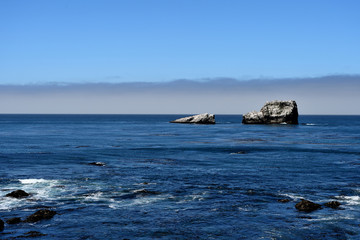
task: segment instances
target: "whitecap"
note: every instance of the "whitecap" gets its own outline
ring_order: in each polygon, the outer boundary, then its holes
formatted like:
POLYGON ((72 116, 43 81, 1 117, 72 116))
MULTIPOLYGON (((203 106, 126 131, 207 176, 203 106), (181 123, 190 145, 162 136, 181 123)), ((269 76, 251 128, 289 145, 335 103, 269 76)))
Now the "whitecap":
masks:
POLYGON ((23 190, 32 194, 32 198, 43 200, 47 200, 56 199, 58 195, 65 191, 65 189, 61 188, 57 188, 55 187, 61 185, 59 180, 36 179, 19 179, 23 186, 19 187, 23 190))
POLYGON ((208 193, 207 191, 199 193, 198 193, 185 196, 184 195, 184 199, 181 200, 177 203, 182 203, 194 201, 201 201, 205 200, 206 197, 208 193))
POLYGON ((20 199, 4 197, 2 198, 0 198, 0 210, 10 210, 17 207, 22 206, 26 204, 26 199, 20 199))
POLYGON ((63 197, 65 190, 64 188, 55 187, 61 185, 59 180, 47 180, 42 178, 40 179, 18 179, 19 182, 13 182, 5 187, 9 190, 3 195, 5 196, 0 197, 0 210, 10 210, 19 207, 37 204, 37 201, 49 201, 56 200, 63 197), (30 194, 30 196, 26 198, 20 199, 5 197, 6 194, 18 189, 20 189, 30 194))
POLYGON ((147 182, 143 182, 141 183, 135 183, 132 185, 142 185, 140 186, 147 185, 155 185, 158 183, 147 182))
POLYGON ((156 202, 162 200, 166 199, 163 197, 148 197, 144 198, 134 199, 131 205, 144 205, 156 202))
POLYGON ((286 197, 293 199, 294 200, 306 199, 302 196, 290 193, 283 193, 278 195, 286 197))
POLYGON ((238 211, 245 212, 254 211, 250 208, 246 207, 238 207, 238 209, 237 207, 238 211))
POLYGON ((333 215, 331 216, 327 216, 316 218, 311 218, 307 220, 310 221, 326 221, 343 220, 350 220, 355 219, 355 216, 346 215, 342 216, 337 215, 333 215))
MULTIPOLYGON (((15 184, 13 183, 5 187, 9 188, 9 192, 19 189, 23 190, 31 195, 24 199, 18 200, 10 197, 12 204, 5 203, 5 205, 9 205, 10 207, 15 206, 15 207, 20 206, 24 204, 31 204, 30 202, 35 200, 36 201, 40 200, 43 201, 54 200, 58 199, 64 195, 63 193, 66 191, 65 187, 57 187, 62 185, 60 180, 49 180, 41 178, 37 179, 32 178, 28 179, 17 179, 22 184, 15 184)), ((9 198, 4 197, 6 203, 9 198)))
POLYGON ((360 205, 360 196, 336 196, 338 197, 334 197, 340 200, 345 201, 347 205, 360 205))
POLYGON ((146 205, 154 203, 168 199, 171 196, 167 195, 160 195, 162 196, 157 196, 140 198, 134 199, 130 201, 125 200, 117 201, 113 200, 115 199, 110 199, 110 203, 111 202, 108 206, 109 208, 116 209, 128 207, 143 205, 146 205))
POLYGON ((104 197, 102 192, 95 192, 97 193, 92 193, 87 196, 86 196, 84 200, 87 201, 94 202, 107 200, 109 200, 104 197))
POLYGON ((17 179, 23 184, 31 184, 42 183, 47 182, 52 180, 38 179, 17 179))

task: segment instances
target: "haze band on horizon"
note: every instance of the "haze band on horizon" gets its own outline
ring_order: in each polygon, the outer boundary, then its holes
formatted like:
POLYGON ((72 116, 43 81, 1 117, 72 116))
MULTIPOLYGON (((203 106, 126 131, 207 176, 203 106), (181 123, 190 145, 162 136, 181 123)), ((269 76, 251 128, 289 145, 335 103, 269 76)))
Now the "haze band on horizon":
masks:
POLYGON ((321 78, 297 79, 283 79, 240 81, 233 79, 215 79, 204 81, 181 80, 162 83, 117 83, 59 84, 21 85, 0 85, 0 113, 58 113, 85 114, 89 113, 98 114, 183 114, 209 112, 217 114, 241 114, 260 109, 266 101, 274 99, 294 99, 299 105, 299 114, 359 114, 360 106, 354 103, 360 102, 360 76, 347 76, 329 76, 321 78))

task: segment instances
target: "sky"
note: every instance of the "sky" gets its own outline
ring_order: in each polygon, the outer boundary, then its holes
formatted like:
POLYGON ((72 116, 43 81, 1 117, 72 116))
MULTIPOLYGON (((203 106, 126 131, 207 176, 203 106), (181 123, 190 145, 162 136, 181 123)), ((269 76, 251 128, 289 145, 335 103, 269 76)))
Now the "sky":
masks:
MULTIPOLYGON (((352 79, 360 74, 360 13, 360 1, 353 0, 216 0, 33 0, 1 0, 0 5, 0 91, 3 95, 0 105, 0 113, 20 112, 53 113, 83 112, 91 113, 141 113, 150 109, 155 113, 183 113, 199 111, 205 108, 218 111, 224 113, 239 113, 227 103, 233 101, 239 102, 239 94, 225 94, 227 79, 233 79, 239 85, 252 81, 253 88, 246 93, 242 87, 238 93, 261 98, 296 98, 283 93, 259 95, 268 81, 275 86, 280 82, 284 84, 291 81, 289 88, 303 86, 307 80, 320 81, 322 87, 330 91, 323 96, 330 97, 336 88, 331 82, 332 90, 320 78, 328 76, 340 76, 344 79, 352 79), (176 103, 189 96, 194 86, 185 83, 196 81, 212 85, 216 80, 219 91, 212 90, 211 94, 221 96, 223 104, 203 105, 199 109, 183 104, 174 109, 170 105, 159 108, 141 108, 141 91, 136 87, 146 83, 147 95, 154 99, 154 103, 166 101, 172 96, 177 96, 176 103), (125 88, 128 92, 122 90, 117 93, 106 94, 111 88, 101 93, 91 89, 109 84, 117 89, 125 88), (122 100, 133 100, 128 110, 114 108, 112 100, 122 100), (155 87, 173 86, 174 82, 184 91, 172 95, 173 88, 159 94, 155 87), (82 103, 72 104, 70 96, 82 96, 82 103), (46 108, 45 103, 53 101, 57 109, 46 108), (86 107, 91 101, 93 106, 85 112, 86 107), (18 90, 8 91, 11 84, 18 90), (47 89, 47 95, 40 89, 47 89), (34 99, 33 105, 26 105, 34 99), (67 85, 66 92, 61 86, 67 85)), ((327 111, 323 104, 316 108, 305 108, 305 112, 344 113, 360 114, 358 110, 340 108, 327 111)), ((342 90, 342 98, 349 99, 348 105, 358 99, 354 94, 342 90)), ((204 90, 198 89, 208 99, 212 99, 204 90)), ((342 80, 338 80, 338 88, 342 89, 342 80)), ((247 106, 238 110, 245 111, 247 106)))
POLYGON ((169 81, 177 79, 196 79, 220 77, 229 77, 243 79, 264 77, 268 78, 291 77, 310 77, 334 74, 358 74, 360 67, 360 13, 360 2, 356 0, 271 0, 94 0, 1 0, 0 5, 0 83, 87 82, 138 82, 169 81))

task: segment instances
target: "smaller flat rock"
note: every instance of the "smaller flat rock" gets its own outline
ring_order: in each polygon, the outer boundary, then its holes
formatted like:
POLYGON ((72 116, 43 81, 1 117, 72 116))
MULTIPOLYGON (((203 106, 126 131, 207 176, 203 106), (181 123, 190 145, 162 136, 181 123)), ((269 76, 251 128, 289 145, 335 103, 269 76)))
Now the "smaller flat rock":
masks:
POLYGON ((203 113, 205 114, 200 114, 187 117, 181 118, 175 120, 170 122, 171 123, 179 123, 196 124, 215 124, 215 115, 213 114, 203 113))
POLYGON ((321 205, 307 200, 302 199, 300 202, 295 205, 295 208, 300 211, 309 212, 315 211, 316 210, 321 209, 321 205))
POLYGON ((19 199, 28 197, 29 195, 28 193, 22 190, 18 190, 14 191, 5 195, 6 197, 10 197, 19 199))
POLYGON ((107 165, 103 162, 90 162, 92 163, 88 163, 88 165, 97 166, 103 166, 107 165))
POLYGON ((246 154, 246 152, 244 151, 240 151, 231 153, 229 153, 233 155, 236 154, 246 154))
POLYGON ((290 199, 279 199, 278 202, 283 203, 287 203, 291 201, 290 199))
POLYGON ((41 209, 43 210, 39 210, 33 214, 27 217, 25 221, 24 222, 32 223, 37 222, 44 219, 51 219, 55 214, 56 216, 56 212, 51 210, 45 209, 41 209))

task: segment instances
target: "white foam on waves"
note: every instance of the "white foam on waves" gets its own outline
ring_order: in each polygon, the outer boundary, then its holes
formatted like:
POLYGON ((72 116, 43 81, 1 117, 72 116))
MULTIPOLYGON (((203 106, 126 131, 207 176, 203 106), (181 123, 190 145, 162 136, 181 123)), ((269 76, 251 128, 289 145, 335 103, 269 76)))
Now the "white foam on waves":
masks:
POLYGON ((19 181, 23 184, 29 184, 42 183, 47 182, 52 180, 38 179, 19 179, 19 181))
POLYGON ((45 201, 54 200, 61 196, 64 189, 57 187, 62 183, 58 180, 34 179, 17 179, 20 181, 17 183, 11 183, 3 188, 8 189, 0 198, 0 210, 10 210, 19 207, 28 205, 37 204, 36 201, 45 201), (31 195, 27 198, 19 199, 9 197, 5 197, 5 195, 11 192, 19 189, 23 190, 31 195))
POLYGON ((302 199, 306 199, 302 196, 290 193, 282 193, 278 195, 286 197, 291 198, 291 199, 296 201, 302 199))
POLYGON ((339 200, 346 202, 347 205, 360 205, 360 196, 337 196, 336 198, 339 200))
POLYGON ((129 200, 125 200, 117 201, 113 199, 110 199, 110 201, 109 208, 116 209, 131 207, 136 206, 140 206, 152 204, 161 201, 163 201, 170 198, 171 196, 167 194, 163 194, 165 195, 153 196, 151 196, 129 200))

